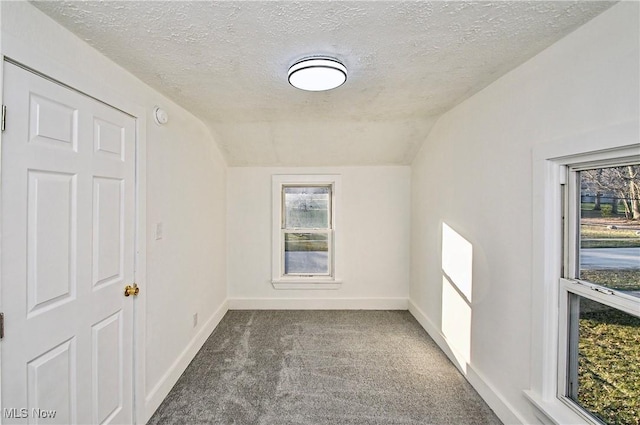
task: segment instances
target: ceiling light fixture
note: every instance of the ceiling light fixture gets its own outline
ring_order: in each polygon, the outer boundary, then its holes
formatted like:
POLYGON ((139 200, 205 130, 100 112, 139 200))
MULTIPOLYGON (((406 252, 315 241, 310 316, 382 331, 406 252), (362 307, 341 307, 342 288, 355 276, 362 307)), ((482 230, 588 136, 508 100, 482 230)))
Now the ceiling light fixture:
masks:
POLYGON ((336 59, 328 57, 313 57, 300 60, 290 67, 288 74, 288 80, 291 85, 302 90, 313 91, 324 91, 333 89, 344 84, 347 78, 347 68, 336 59))

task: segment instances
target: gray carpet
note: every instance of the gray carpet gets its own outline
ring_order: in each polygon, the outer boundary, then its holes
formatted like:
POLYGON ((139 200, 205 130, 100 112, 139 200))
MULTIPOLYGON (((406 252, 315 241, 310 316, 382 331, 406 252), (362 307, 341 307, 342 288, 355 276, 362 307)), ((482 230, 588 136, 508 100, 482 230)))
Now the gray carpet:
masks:
POLYGON ((229 311, 150 420, 148 424, 312 424, 501 424, 497 417, 408 312, 404 311, 229 311))

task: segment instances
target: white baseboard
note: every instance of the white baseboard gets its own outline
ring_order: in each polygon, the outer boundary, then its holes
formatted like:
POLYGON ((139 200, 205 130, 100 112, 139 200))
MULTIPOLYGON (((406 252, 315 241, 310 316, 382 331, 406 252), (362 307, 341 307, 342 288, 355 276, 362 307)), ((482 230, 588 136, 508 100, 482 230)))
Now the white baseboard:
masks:
POLYGON ((524 424, 528 422, 488 381, 469 364, 466 365, 466 370, 461 370, 458 364, 458 360, 460 356, 456 354, 448 344, 445 337, 422 310, 410 300, 408 300, 408 310, 459 370, 504 424, 524 424))
POLYGON ((145 416, 140 423, 146 423, 157 409, 168 394, 184 371, 222 319, 228 310, 228 303, 226 299, 181 353, 168 370, 162 377, 159 382, 147 395, 145 401, 145 416))
POLYGON ((228 298, 228 310, 408 310, 408 298, 327 298, 323 299, 313 298, 228 298))

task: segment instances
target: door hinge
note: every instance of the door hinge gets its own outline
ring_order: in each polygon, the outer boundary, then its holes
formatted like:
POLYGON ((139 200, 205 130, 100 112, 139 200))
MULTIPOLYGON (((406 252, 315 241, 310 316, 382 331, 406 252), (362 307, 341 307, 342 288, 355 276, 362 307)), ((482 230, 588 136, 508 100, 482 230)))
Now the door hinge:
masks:
POLYGON ((1 118, 0 127, 0 131, 5 131, 6 125, 6 105, 2 105, 1 118))
POLYGON ((4 337, 4 313, 0 313, 0 339, 3 339, 4 337))

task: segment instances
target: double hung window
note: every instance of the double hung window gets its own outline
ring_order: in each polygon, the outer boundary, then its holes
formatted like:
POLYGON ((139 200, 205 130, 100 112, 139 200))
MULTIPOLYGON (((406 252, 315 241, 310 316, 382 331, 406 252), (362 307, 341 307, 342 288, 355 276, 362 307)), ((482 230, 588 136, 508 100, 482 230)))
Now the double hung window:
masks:
POLYGON ((560 314, 560 353, 558 361, 558 394, 561 399, 594 423, 617 424, 640 424, 640 165, 637 158, 626 162, 611 162, 571 166, 566 167, 567 177, 563 192, 563 255, 564 259, 559 286, 560 314))
POLYGON ((273 180, 273 243, 272 280, 276 288, 288 289, 305 288, 304 284, 313 284, 310 288, 319 287, 315 284, 328 284, 337 285, 335 247, 337 198, 336 194, 339 190, 340 176, 334 175, 274 175, 273 180))
POLYGON ((332 185, 282 185, 282 237, 282 268, 284 276, 331 276, 332 268, 332 213, 332 185))

